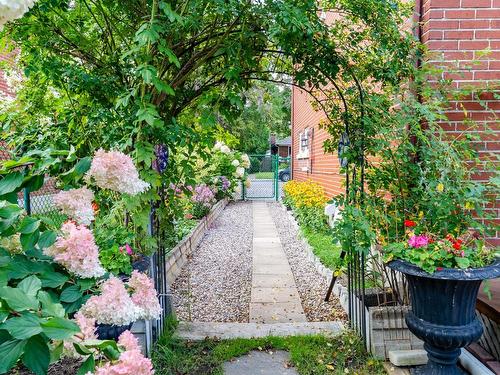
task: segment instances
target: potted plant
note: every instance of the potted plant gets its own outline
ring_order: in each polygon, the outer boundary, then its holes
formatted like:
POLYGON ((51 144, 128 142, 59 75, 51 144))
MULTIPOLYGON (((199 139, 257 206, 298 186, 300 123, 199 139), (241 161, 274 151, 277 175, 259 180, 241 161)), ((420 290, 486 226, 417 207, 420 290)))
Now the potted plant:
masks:
MULTIPOLYGON (((476 317, 475 308, 478 291, 483 280, 500 277, 500 260, 484 249, 482 242, 476 239, 469 233, 461 237, 455 238, 449 235, 444 238, 427 233, 423 234, 417 227, 418 234, 411 230, 407 241, 388 245, 384 251, 389 267, 404 274, 409 284, 412 309, 406 314, 406 323, 411 332, 425 342, 424 347, 428 354, 429 361, 426 366, 416 371, 417 374, 464 374, 456 365, 462 348, 479 339, 483 332, 483 327, 476 317)), ((414 221, 407 221, 407 225, 413 225, 414 221)))
POLYGON ((100 285, 100 294, 91 296, 88 300, 82 307, 80 311, 82 315, 89 319, 95 319, 97 326, 97 337, 102 340, 112 339, 116 340, 122 333, 130 329, 133 323, 140 319, 158 319, 162 309, 159 304, 156 291, 152 280, 146 275, 137 271, 133 271, 129 281, 125 283, 120 279, 115 277, 111 277, 100 285))

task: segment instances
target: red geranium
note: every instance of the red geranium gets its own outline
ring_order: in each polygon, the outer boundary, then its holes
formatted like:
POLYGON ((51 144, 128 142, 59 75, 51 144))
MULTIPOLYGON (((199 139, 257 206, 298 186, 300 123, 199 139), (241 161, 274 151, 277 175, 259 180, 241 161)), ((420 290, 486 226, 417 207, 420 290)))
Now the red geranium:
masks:
POLYGON ((415 227, 417 225, 415 221, 409 220, 405 220, 404 222, 404 226, 407 227, 415 227))
POLYGON ((460 250, 461 248, 461 242, 460 244, 461 240, 460 242, 457 241, 452 244, 454 245, 452 245, 455 250, 460 250))

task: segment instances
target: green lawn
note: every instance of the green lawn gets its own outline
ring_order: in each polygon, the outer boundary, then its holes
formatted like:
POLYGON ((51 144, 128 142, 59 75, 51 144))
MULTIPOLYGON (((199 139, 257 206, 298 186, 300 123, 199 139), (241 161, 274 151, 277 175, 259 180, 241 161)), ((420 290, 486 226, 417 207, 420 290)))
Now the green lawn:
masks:
POLYGON ((166 332, 159 340, 154 349, 152 357, 156 375, 222 375, 222 363, 245 354, 252 350, 272 351, 277 350, 285 350, 290 353, 291 363, 301 375, 342 375, 347 374, 370 375, 386 374, 380 362, 373 359, 366 353, 359 338, 347 332, 335 338, 328 338, 321 336, 304 336, 284 338, 276 337, 270 337, 259 339, 240 339, 219 341, 213 340, 205 340, 201 342, 188 342, 171 336, 172 329, 167 328, 166 332))
POLYGON ((255 179, 273 179, 274 177, 274 172, 256 172, 254 176, 255 179))
POLYGON ((339 258, 341 251, 340 246, 332 243, 332 235, 326 232, 320 232, 314 231, 310 229, 301 227, 301 232, 304 237, 312 248, 314 253, 320 260, 322 264, 331 269, 334 270, 336 269, 339 263, 339 258))

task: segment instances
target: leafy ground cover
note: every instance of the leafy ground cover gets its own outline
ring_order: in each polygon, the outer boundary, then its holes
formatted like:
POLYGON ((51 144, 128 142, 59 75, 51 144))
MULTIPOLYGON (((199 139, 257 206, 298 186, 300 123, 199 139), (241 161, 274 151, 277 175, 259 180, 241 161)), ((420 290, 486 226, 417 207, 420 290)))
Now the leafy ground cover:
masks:
POLYGON ((312 249, 314 254, 320 259, 321 263, 332 270, 336 269, 339 265, 341 249, 340 246, 333 243, 333 239, 331 233, 325 232, 318 232, 310 229, 306 227, 305 228, 301 227, 301 233, 303 237, 307 240, 312 249))
POLYGON ((222 363, 245 354, 253 350, 269 351, 284 350, 290 352, 290 365, 295 366, 301 375, 349 374, 370 375, 385 374, 382 364, 369 356, 364 349, 361 340, 350 332, 346 332, 335 338, 329 338, 322 336, 300 336, 284 338, 280 337, 269 337, 258 339, 212 340, 206 340, 199 342, 190 342, 174 337, 173 332, 175 324, 171 323, 157 344, 152 356, 157 375, 222 375, 222 363))

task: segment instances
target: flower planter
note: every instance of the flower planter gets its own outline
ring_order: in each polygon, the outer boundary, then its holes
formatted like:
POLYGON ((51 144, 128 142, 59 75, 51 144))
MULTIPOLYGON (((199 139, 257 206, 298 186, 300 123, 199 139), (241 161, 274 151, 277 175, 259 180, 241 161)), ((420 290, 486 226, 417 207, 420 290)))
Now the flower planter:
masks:
POLYGON ((132 269, 141 272, 145 273, 144 272, 148 271, 149 267, 150 267, 151 261, 150 257, 141 254, 140 258, 133 262, 132 263, 132 269))
POLYGON ((500 260, 496 260, 492 265, 482 268, 462 270, 458 269, 446 269, 430 274, 416 266, 402 260, 394 260, 387 265, 393 269, 402 272, 407 278, 410 290, 412 309, 406 315, 406 323, 410 331, 424 342, 424 348, 427 352, 429 361, 426 365, 415 370, 414 374, 452 375, 465 373, 456 366, 462 348, 479 339, 483 332, 482 324, 477 319, 475 309, 478 290, 483 280, 500 277, 500 260))
POLYGON ((96 330, 97 335, 100 340, 117 340, 120 335, 127 330, 131 329, 133 323, 130 323, 132 324, 120 326, 104 324, 98 324, 96 330))

